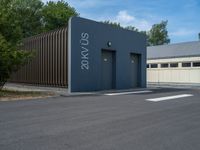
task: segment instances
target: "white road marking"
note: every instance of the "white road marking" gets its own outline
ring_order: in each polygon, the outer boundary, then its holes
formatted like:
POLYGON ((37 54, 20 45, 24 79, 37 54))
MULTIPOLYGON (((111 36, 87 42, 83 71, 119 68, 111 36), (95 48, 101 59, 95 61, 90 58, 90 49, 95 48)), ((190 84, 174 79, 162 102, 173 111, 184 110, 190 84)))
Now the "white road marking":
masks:
POLYGON ((127 92, 113 93, 108 93, 103 95, 112 96, 123 95, 134 94, 147 93, 153 92, 151 91, 145 90, 147 91, 141 91, 127 92))
POLYGON ((145 100, 155 102, 161 101, 168 100, 181 98, 194 96, 191 94, 180 94, 182 95, 178 95, 163 97, 156 98, 148 99, 145 100))

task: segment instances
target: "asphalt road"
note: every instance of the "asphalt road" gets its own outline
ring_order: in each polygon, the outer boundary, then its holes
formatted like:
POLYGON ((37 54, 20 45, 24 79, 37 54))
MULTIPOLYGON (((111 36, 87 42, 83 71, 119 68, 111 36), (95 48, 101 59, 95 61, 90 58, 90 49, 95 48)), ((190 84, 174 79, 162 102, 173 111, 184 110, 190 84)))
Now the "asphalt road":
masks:
POLYGON ((184 89, 157 89, 149 93, 122 95, 112 96, 98 95, 78 97, 60 97, 37 100, 33 100, 9 102, 0 102, 0 150, 200 150, 200 90, 184 89), (192 94, 193 96, 156 102, 148 101, 145 99, 179 95, 182 94, 192 94))

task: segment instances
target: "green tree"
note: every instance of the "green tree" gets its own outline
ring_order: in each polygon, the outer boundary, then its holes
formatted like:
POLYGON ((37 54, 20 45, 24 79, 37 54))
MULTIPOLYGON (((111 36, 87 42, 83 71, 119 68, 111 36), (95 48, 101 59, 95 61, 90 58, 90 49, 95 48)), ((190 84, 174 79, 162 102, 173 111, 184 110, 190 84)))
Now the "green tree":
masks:
POLYGON ((79 15, 74 8, 68 5, 68 3, 63 0, 62 0, 55 2, 51 1, 47 2, 48 3, 44 6, 42 11, 43 17, 42 22, 43 20, 45 31, 47 31, 52 30, 60 27, 67 26, 69 18, 72 16, 77 16, 79 15))
POLYGON ((136 27, 132 26, 129 26, 125 27, 125 29, 133 31, 139 32, 139 31, 136 27))
POLYGON ((121 28, 123 27, 119 24, 121 23, 114 22, 107 20, 102 22, 102 23, 108 24, 114 27, 121 27, 121 28))
POLYGON ((1 90, 6 81, 9 79, 11 74, 19 69, 21 65, 24 65, 31 57, 32 59, 32 53, 25 51, 19 50, 20 45, 21 43, 21 39, 23 36, 22 30, 18 20, 16 19, 15 18, 15 13, 13 10, 13 1, 11 0, 1 0, 0 3, 0 90, 1 90))
POLYGON ((15 15, 16 15, 12 10, 12 6, 13 0, 0 0, 0 32, 3 37, 10 43, 15 45, 19 43, 19 39, 23 38, 22 37, 22 30, 19 24, 19 21, 15 19, 15 15))
POLYGON ((142 32, 143 31, 139 31, 136 27, 132 26, 128 26, 124 27, 120 25, 121 24, 117 22, 113 22, 109 20, 105 20, 107 21, 103 21, 102 23, 108 24, 114 27, 118 27, 129 30, 138 32, 142 32))
POLYGON ((17 71, 22 65, 24 65, 32 58, 33 54, 27 51, 20 50, 15 47, 17 46, 14 46, 10 43, 6 41, 6 40, 0 33, 0 91, 6 82, 10 77, 12 73, 17 71))
POLYGON ((168 36, 167 25, 168 21, 162 21, 162 22, 158 24, 154 24, 150 30, 147 34, 148 40, 148 45, 152 46, 157 45, 161 45, 170 43, 170 40, 168 36))
POLYGON ((22 30, 22 34, 23 38, 32 36, 42 32, 42 27, 43 29, 42 22, 42 9, 44 4, 40 1, 42 0, 12 0, 12 5, 11 10, 13 14, 14 12, 14 18, 18 23, 22 30))

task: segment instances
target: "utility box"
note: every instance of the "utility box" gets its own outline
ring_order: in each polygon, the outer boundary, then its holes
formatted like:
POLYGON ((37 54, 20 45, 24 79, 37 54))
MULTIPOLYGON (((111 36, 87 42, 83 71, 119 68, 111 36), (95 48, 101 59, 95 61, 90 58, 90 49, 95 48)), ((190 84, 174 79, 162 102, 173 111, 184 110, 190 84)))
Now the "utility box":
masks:
POLYGON ((97 22, 77 17, 72 17, 69 22, 68 33, 68 62, 69 74, 68 78, 69 84, 69 90, 72 92, 78 92, 93 91, 115 89, 126 89, 142 87, 146 87, 146 35, 136 32, 127 30, 102 23, 97 22))

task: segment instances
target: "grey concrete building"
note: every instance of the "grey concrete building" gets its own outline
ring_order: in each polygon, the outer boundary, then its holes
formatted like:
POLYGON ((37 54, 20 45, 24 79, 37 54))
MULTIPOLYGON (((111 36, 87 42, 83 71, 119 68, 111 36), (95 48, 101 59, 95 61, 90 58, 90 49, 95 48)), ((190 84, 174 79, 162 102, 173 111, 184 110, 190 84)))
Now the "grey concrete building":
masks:
POLYGON ((24 50, 36 50, 37 54, 33 61, 24 67, 14 75, 12 81, 17 82, 21 82, 33 84, 52 86, 61 86, 68 87, 70 92, 80 92, 104 90, 115 89, 125 89, 141 87, 146 87, 146 36, 140 33, 123 29, 106 24, 90 20, 77 17, 74 17, 69 20, 68 27, 28 38, 24 40, 25 45, 24 50))

